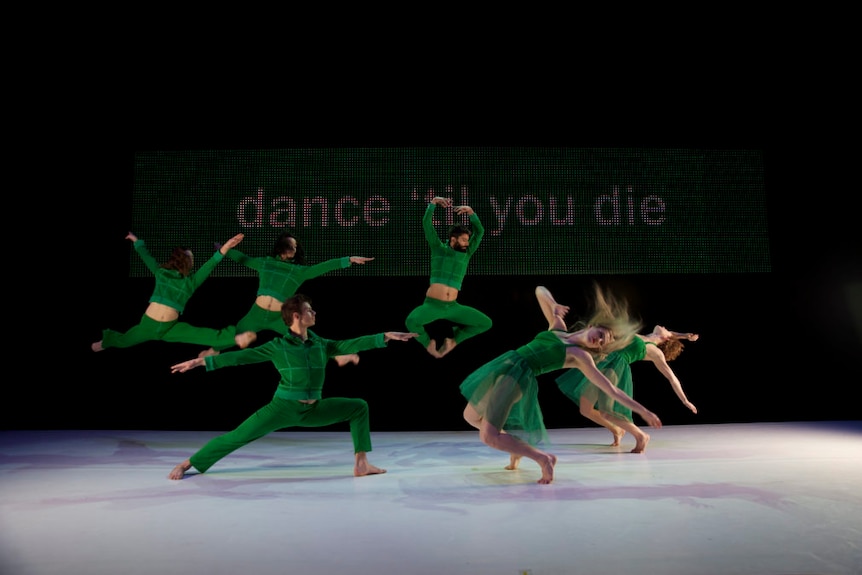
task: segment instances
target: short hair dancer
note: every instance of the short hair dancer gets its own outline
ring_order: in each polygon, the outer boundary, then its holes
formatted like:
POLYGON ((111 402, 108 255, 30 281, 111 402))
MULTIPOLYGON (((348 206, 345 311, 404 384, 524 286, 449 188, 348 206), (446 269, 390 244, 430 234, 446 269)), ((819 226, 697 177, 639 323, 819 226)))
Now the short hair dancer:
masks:
MULTIPOLYGON (((259 334, 266 331, 271 331, 284 336, 289 328, 281 318, 282 303, 295 294, 301 285, 306 281, 332 271, 346 268, 354 264, 362 265, 375 259, 370 257, 348 256, 333 258, 311 266, 306 263, 303 247, 295 236, 290 231, 284 231, 278 237, 269 255, 262 257, 251 257, 235 249, 227 250, 227 257, 257 272, 259 278, 256 298, 248 313, 235 325, 238 331, 253 331, 259 334)), ((199 356, 214 355, 234 346, 227 344, 212 347, 201 352, 199 356)), ((358 363, 358 355, 333 357, 341 365, 349 362, 358 363)))
POLYGON ((147 249, 144 241, 130 231, 125 238, 131 241, 136 252, 155 277, 155 287, 140 323, 123 333, 109 329, 103 329, 102 339, 91 344, 91 349, 96 352, 111 348, 127 348, 149 341, 159 341, 216 346, 236 346, 244 349, 258 337, 253 331, 238 331, 232 326, 222 329, 194 326, 178 320, 192 295, 208 277, 227 252, 244 238, 244 234, 237 234, 226 242, 193 274, 194 261, 193 252, 185 247, 173 247, 169 260, 160 265, 147 249))
POLYGON ((320 337, 309 328, 316 324, 316 312, 312 308, 310 298, 302 294, 296 294, 286 300, 281 311, 283 321, 290 327, 287 334, 256 347, 196 358, 171 366, 172 374, 203 366, 209 371, 225 367, 271 362, 280 374, 280 380, 272 400, 249 417, 235 429, 212 439, 188 459, 175 466, 167 478, 174 480, 182 479, 192 466, 202 474, 228 454, 274 431, 288 427, 320 427, 348 420, 354 449, 354 476, 381 474, 387 471, 369 463, 366 454, 372 450, 368 404, 364 399, 336 397, 322 398, 322 391, 327 360, 339 354, 351 354, 370 349, 385 347, 389 340, 406 341, 416 336, 412 333, 386 332, 343 340, 333 340, 320 337))
POLYGON ((595 287, 594 311, 589 321, 577 324, 569 332, 563 318, 571 308, 557 303, 547 288, 538 285, 535 293, 549 327, 526 344, 506 352, 477 369, 464 380, 460 387, 461 393, 469 401, 464 411, 464 419, 479 431, 480 440, 487 445, 510 454, 508 469, 517 469, 521 458, 525 456, 535 461, 541 468, 542 476, 538 483, 547 485, 553 481, 557 457, 536 447, 540 442, 548 440, 538 399, 538 376, 559 369, 580 370, 589 381, 621 403, 639 413, 651 426, 660 427, 661 423, 658 417, 614 386, 596 367, 595 359, 627 345, 640 327, 639 323, 629 318, 626 305, 595 287))
POLYGON ((407 329, 418 334, 417 339, 434 358, 442 358, 463 341, 489 330, 492 326, 491 318, 477 309, 457 303, 457 299, 470 259, 478 248, 484 235, 484 228, 472 207, 465 205, 453 207, 456 215, 468 215, 472 228, 458 224, 450 227, 448 241, 441 241, 433 224, 433 215, 436 207, 453 208, 452 200, 444 197, 433 197, 427 207, 422 221, 424 233, 431 252, 431 266, 430 282, 424 302, 410 312, 405 321, 407 329), (427 331, 426 326, 438 320, 447 320, 453 324, 452 337, 446 337, 440 350, 427 331))
MULTIPOLYGON (((670 331, 658 324, 651 333, 637 335, 628 346, 610 354, 596 366, 618 388, 629 396, 633 396, 631 364, 637 361, 650 361, 668 381, 676 394, 685 406, 696 415, 697 409, 688 399, 678 378, 668 364, 679 356, 685 345, 679 340, 698 341, 699 334, 670 331)), ((567 371, 555 379, 562 393, 579 405, 580 414, 612 432, 614 440, 611 446, 618 447, 627 430, 635 439, 635 446, 630 453, 643 453, 651 437, 633 423, 631 409, 615 400, 594 385, 578 371, 567 371)))

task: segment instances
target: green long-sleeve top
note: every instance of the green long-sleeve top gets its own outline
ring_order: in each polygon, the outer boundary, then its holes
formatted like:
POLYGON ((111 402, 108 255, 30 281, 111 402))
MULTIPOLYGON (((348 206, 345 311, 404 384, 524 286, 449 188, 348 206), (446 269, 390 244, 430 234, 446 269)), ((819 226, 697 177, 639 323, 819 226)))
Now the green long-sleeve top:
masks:
POLYGON ((433 215, 436 205, 432 202, 428 206, 422 220, 424 233, 431 250, 431 268, 430 283, 440 283, 460 290, 467 268, 470 259, 477 249, 484 235, 484 228, 475 212, 468 217, 472 227, 472 234, 466 251, 462 252, 454 249, 449 245, 448 237, 445 242, 440 239, 433 224, 433 215))
POLYGON ((307 280, 317 277, 331 271, 351 266, 349 256, 335 258, 313 265, 302 265, 286 260, 271 256, 259 257, 251 257, 235 249, 230 249, 227 254, 233 260, 258 272, 259 280, 257 295, 264 295, 271 296, 282 302, 296 294, 300 285, 307 280))
POLYGON ((154 274, 156 284, 149 301, 166 305, 176 310, 181 314, 194 291, 205 281, 219 262, 224 258, 218 249, 196 272, 185 277, 178 271, 161 267, 146 248, 144 240, 138 239, 133 244, 134 248, 148 269, 154 274))
POLYGON ((259 346, 205 357, 205 366, 207 371, 225 367, 251 364, 271 361, 280 374, 280 380, 274 396, 284 399, 321 399, 327 360, 337 355, 345 355, 376 348, 386 347, 385 334, 381 333, 343 340, 333 340, 320 337, 309 330, 308 337, 305 341, 291 332, 282 337, 271 340, 259 346))

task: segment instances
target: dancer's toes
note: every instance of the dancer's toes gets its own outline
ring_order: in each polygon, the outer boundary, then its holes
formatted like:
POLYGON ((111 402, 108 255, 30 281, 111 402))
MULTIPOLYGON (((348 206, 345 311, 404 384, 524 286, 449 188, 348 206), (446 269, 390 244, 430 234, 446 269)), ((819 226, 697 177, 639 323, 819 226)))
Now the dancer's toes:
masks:
POLYGON ((540 484, 549 484, 553 482, 554 476, 554 469, 558 458, 552 454, 548 454, 547 457, 540 464, 542 471, 542 478, 537 482, 540 484))
POLYGON ((613 443, 611 445, 612 447, 616 447, 621 445, 621 441, 626 432, 620 428, 615 429, 617 430, 612 430, 613 435, 614 439, 613 443))
POLYGON ((453 338, 445 338, 443 346, 440 350, 440 357, 442 357, 449 353, 457 344, 453 338))
POLYGON ((510 470, 514 470, 518 469, 521 460, 521 456, 518 456, 511 453, 510 458, 510 463, 504 469, 510 470))
POLYGON ((179 480, 183 478, 186 472, 191 468, 191 464, 189 460, 187 460, 175 466, 168 476, 169 479, 174 480, 179 480))
POLYGON ((363 476, 379 474, 387 473, 385 472, 388 470, 366 463, 363 465, 357 465, 354 470, 354 476, 358 477, 363 476))
POLYGON ((426 351, 431 355, 436 358, 441 358, 442 356, 437 349, 437 345, 436 340, 431 340, 431 341, 426 348, 426 351))
POLYGON ((648 434, 644 434, 643 437, 637 439, 635 448, 631 450, 631 453, 640 453, 644 452, 651 438, 648 434))

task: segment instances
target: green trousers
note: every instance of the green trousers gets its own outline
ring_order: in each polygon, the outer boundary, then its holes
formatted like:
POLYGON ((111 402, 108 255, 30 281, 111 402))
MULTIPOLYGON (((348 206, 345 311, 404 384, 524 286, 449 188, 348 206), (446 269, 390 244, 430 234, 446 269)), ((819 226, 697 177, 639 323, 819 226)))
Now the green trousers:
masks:
POLYGON ((236 328, 230 327, 218 330, 213 328, 199 327, 184 323, 177 320, 164 322, 157 321, 144 314, 139 324, 133 327, 124 333, 108 329, 103 330, 102 341, 102 349, 113 348, 127 348, 148 341, 162 341, 176 343, 198 344, 216 348, 235 345, 236 328))
POLYGON ((420 334, 415 339, 426 348, 430 342, 430 336, 425 328, 426 325, 438 320, 447 320, 453 322, 453 338, 457 344, 488 330, 492 327, 492 319, 477 309, 459 304, 456 300, 448 302, 426 297, 423 304, 411 311, 405 321, 408 331, 420 334))
POLYGON ((234 430, 214 438, 207 443, 190 458, 192 466, 201 473, 205 472, 215 463, 230 453, 274 431, 289 427, 320 427, 348 420, 355 453, 372 451, 368 403, 364 400, 357 398, 324 398, 312 404, 275 397, 271 402, 254 413, 234 430))

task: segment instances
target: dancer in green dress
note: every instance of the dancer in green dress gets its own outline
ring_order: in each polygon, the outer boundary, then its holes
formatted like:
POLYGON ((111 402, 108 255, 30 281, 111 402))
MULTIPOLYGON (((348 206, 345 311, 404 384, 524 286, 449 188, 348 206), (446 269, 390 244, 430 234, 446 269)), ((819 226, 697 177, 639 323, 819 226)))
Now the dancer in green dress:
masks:
POLYGON ((576 369, 583 373, 587 379, 618 401, 640 414, 651 426, 660 427, 661 423, 658 417, 614 386, 596 367, 596 358, 625 347, 635 335, 640 325, 629 317, 625 304, 605 293, 596 286, 593 312, 589 321, 576 324, 570 332, 563 319, 570 308, 557 303, 547 288, 539 285, 534 292, 549 326, 547 331, 540 332, 532 341, 514 350, 508 351, 476 370, 465 379, 459 388, 468 402, 464 412, 464 419, 479 431, 481 441, 491 447, 511 454, 508 469, 517 469, 522 456, 532 459, 541 467, 542 476, 538 483, 547 484, 553 481, 557 457, 536 447, 542 441, 547 441, 547 435, 538 401, 538 376, 559 369, 576 369))
POLYGON ((174 247, 168 261, 160 265, 147 249, 144 241, 130 231, 125 238, 132 242, 135 250, 146 266, 155 275, 155 287, 140 323, 124 333, 108 329, 103 330, 102 339, 91 344, 91 349, 96 352, 111 348, 126 348, 150 341, 159 341, 216 346, 237 346, 244 349, 257 338, 256 334, 249 330, 238 331, 233 326, 222 329, 194 326, 178 320, 192 295, 207 278, 226 253, 243 239, 244 234, 237 234, 218 249, 200 269, 193 273, 194 259, 192 251, 183 247, 174 247))
POLYGON ((316 322, 316 313, 311 306, 311 299, 302 294, 296 294, 286 300, 282 308, 283 321, 289 326, 288 334, 252 348, 195 358, 172 366, 172 373, 184 372, 196 367, 204 367, 209 371, 225 367, 271 362, 278 371, 280 380, 272 400, 249 417, 234 430, 212 439, 193 455, 173 468, 167 478, 175 480, 182 479, 192 466, 201 474, 230 453, 274 431, 289 427, 320 427, 348 420, 354 449, 354 476, 378 474, 387 471, 369 463, 366 454, 372 450, 368 404, 364 399, 335 397, 323 399, 322 392, 327 360, 339 354, 351 354, 370 349, 385 347, 389 340, 405 341, 415 337, 414 333, 388 332, 342 340, 333 340, 320 337, 310 329, 316 322))
POLYGON ((433 215, 437 206, 453 208, 450 198, 434 197, 430 201, 422 220, 424 233, 431 251, 431 275, 424 302, 410 312, 405 321, 408 330, 419 334, 416 339, 434 358, 443 358, 458 344, 492 328, 492 319, 477 309, 457 303, 457 299, 470 259, 478 248, 484 235, 484 229, 479 218, 470 206, 454 206, 454 212, 458 215, 468 215, 473 230, 457 223, 450 228, 448 242, 441 241, 433 225, 433 215), (442 346, 438 350, 437 343, 426 330, 426 326, 438 320, 447 320, 453 324, 452 337, 445 338, 442 346))
MULTIPOLYGON (((677 358, 684 348, 680 340, 697 341, 700 335, 693 333, 673 332, 658 324, 650 334, 638 334, 627 347, 610 354, 598 364, 598 368, 618 388, 629 396, 633 396, 631 363, 642 360, 652 362, 661 374, 667 379, 675 393, 686 407, 696 414, 698 410, 688 399, 677 376, 667 363, 677 358)), ((625 433, 629 432, 637 441, 631 453, 643 453, 651 437, 633 423, 631 410, 615 400, 584 378, 582 373, 575 371, 567 371, 555 379, 560 390, 578 405, 582 415, 611 431, 614 439, 612 446, 619 446, 625 433)))

